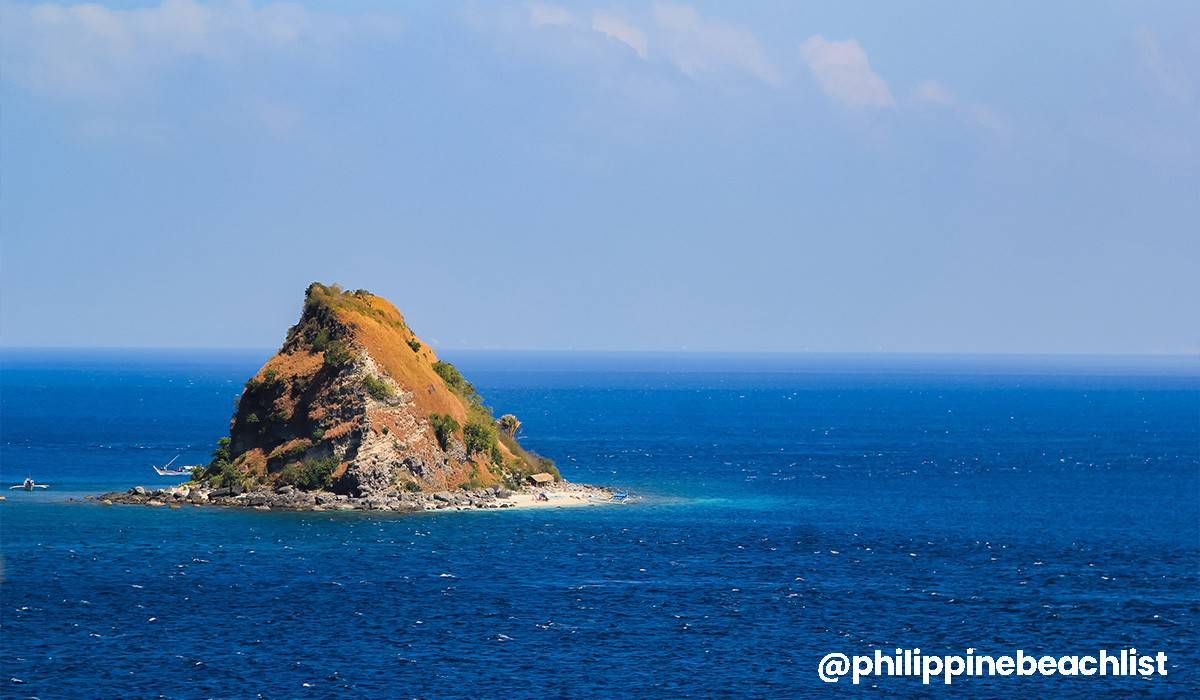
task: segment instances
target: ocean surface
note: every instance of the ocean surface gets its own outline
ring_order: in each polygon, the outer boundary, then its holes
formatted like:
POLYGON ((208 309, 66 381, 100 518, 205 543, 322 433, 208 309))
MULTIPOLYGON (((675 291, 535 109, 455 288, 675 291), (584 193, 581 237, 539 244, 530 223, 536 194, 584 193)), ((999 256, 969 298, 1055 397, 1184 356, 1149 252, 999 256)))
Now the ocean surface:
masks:
MULTIPOLYGON (((1200 692, 1200 371, 1195 359, 940 357, 591 355, 448 353, 496 410, 520 416, 526 445, 557 460, 568 479, 628 488, 643 499, 630 505, 557 510, 401 514, 264 512, 190 507, 176 510, 70 502, 101 490, 174 483, 151 472, 150 463, 203 461, 225 430, 236 394, 271 351, 4 351, 0 356, 0 479, 14 485, 28 474, 52 486, 45 492, 6 491, 0 507, 0 697, 794 697, 851 687, 845 678, 832 690, 817 678, 817 662, 828 652, 858 653, 918 647, 925 653, 1087 654, 1130 647, 1169 655, 1166 678, 958 678, 952 692, 974 696, 1194 696, 1200 692)), ((920 696, 948 690, 885 676, 858 688, 874 695, 920 696)))

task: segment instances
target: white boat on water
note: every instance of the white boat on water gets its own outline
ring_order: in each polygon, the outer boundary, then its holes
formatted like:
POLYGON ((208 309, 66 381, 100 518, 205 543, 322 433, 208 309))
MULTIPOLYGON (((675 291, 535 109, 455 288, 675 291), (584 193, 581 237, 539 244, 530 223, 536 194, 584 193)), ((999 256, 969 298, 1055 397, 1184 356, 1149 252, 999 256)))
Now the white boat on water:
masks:
POLYGON ((21 484, 10 486, 10 490, 21 490, 32 491, 36 489, 47 489, 50 487, 46 484, 38 484, 31 477, 27 477, 21 484))
POLYGON ((196 469, 200 468, 202 465, 189 465, 183 466, 173 469, 169 467, 178 459, 179 455, 176 455, 173 459, 161 467, 154 465, 151 466, 159 476, 181 476, 190 475, 196 469))

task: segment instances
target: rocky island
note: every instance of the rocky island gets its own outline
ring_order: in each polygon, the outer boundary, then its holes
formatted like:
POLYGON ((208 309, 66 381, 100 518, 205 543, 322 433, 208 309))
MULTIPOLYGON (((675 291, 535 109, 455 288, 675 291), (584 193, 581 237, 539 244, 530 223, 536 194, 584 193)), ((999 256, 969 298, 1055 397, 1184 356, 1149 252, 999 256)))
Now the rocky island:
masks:
POLYGON ((574 505, 603 501, 613 494, 607 489, 565 482, 553 462, 522 447, 516 436, 521 423, 512 413, 496 418, 473 387, 453 365, 442 360, 413 333, 394 304, 365 290, 345 291, 338 286, 315 283, 307 287, 301 320, 290 328, 281 349, 246 383, 231 420, 229 436, 220 439, 209 463, 193 472, 192 481, 166 489, 135 488, 91 497, 105 503, 133 503, 160 506, 190 504, 310 510, 339 509, 411 510, 512 507, 519 505, 574 505))

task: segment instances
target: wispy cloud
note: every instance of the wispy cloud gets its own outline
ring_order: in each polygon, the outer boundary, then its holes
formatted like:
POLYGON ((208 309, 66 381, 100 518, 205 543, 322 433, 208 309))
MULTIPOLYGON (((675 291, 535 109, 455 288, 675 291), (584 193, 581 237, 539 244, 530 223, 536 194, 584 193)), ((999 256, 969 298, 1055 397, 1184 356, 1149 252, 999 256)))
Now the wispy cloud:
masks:
POLYGON ((921 104, 942 107, 952 107, 958 103, 958 97, 947 87, 936 80, 924 80, 913 89, 913 100, 921 104))
MULTIPOLYGON (((656 2, 648 12, 621 13, 600 8, 592 13, 590 22, 559 5, 536 3, 523 6, 516 26, 504 19, 513 16, 500 13, 494 22, 476 21, 481 28, 499 28, 514 36, 520 36, 524 45, 540 49, 535 53, 569 65, 603 66, 622 75, 613 82, 623 83, 657 73, 667 66, 699 84, 711 84, 741 79, 783 89, 790 76, 780 69, 754 31, 705 15, 685 3, 656 2), (627 49, 643 60, 637 66, 611 60, 627 49)), ((1009 125, 1002 116, 981 103, 965 100, 940 81, 927 80, 906 91, 899 101, 886 80, 874 70, 864 47, 854 38, 835 40, 814 34, 800 45, 800 59, 834 107, 849 111, 942 110, 980 129, 995 134, 1008 133, 1009 125)))
POLYGON ((648 56, 648 41, 645 32, 638 27, 621 17, 605 12, 596 12, 593 16, 591 26, 593 30, 624 44, 634 51, 641 58, 645 60, 648 56))
POLYGON ((129 9, 112 9, 94 4, 5 4, 0 7, 0 64, 7 79, 20 80, 33 89, 77 97, 109 97, 121 94, 132 85, 162 69, 185 60, 198 59, 230 65, 253 52, 322 47, 347 38, 362 30, 374 32, 398 30, 398 21, 376 17, 356 19, 340 16, 317 14, 301 5, 281 2, 256 7, 246 0, 210 5, 188 0, 164 0, 158 5, 129 9))
POLYGON ((916 107, 923 107, 949 111, 957 115, 973 126, 996 135, 1005 135, 1011 133, 1011 128, 1007 120, 990 108, 980 103, 965 100, 947 86, 937 80, 927 80, 920 82, 911 92, 911 104, 916 107))
MULTIPOLYGON (((188 0, 160 0, 159 4, 118 10, 95 4, 14 4, 0 0, 0 79, 19 82, 32 91, 75 99, 104 112, 104 105, 123 105, 122 97, 180 67, 205 63, 232 78, 240 67, 278 56, 297 64, 328 48, 348 45, 365 37, 396 34, 402 24, 395 16, 361 15, 321 10, 290 2, 255 4, 249 0, 230 0, 211 4, 188 0)), ((600 89, 627 93, 640 103, 673 104, 672 90, 709 89, 749 84, 783 90, 797 75, 797 61, 776 62, 769 47, 749 28, 677 2, 657 2, 642 9, 602 7, 586 11, 538 0, 501 9, 471 8, 461 13, 473 26, 540 60, 585 69, 600 89)), ((800 58, 834 107, 854 111, 880 111, 898 106, 891 87, 873 68, 863 46, 853 38, 833 40, 814 34, 800 45, 800 58)), ((964 100, 940 82, 926 81, 905 92, 901 108, 946 110, 990 132, 1004 131, 1004 120, 981 104, 964 100)), ((1145 29, 1137 35, 1145 69, 1162 91, 1180 100, 1193 100, 1192 83, 1165 55, 1152 33, 1145 29)), ((245 100, 247 118, 277 136, 291 136, 308 123, 298 100, 277 96, 261 103, 245 100)), ((138 95, 152 94, 153 86, 138 95)))
POLYGON ((1140 65, 1149 82, 1157 91, 1175 101, 1184 104, 1190 104, 1195 96, 1195 87, 1185 67, 1167 55, 1162 48, 1155 34, 1146 27, 1141 27, 1135 33, 1139 54, 1140 65))
POLYGON ((575 19, 572 13, 563 7, 542 3, 533 3, 528 6, 529 21, 536 26, 567 26, 575 24, 575 19))
POLYGON ((885 81, 873 71, 865 52, 858 42, 852 39, 837 41, 814 35, 801 44, 801 55, 823 91, 833 101, 843 107, 850 109, 881 108, 894 106, 894 101, 891 91, 885 81))
POLYGON ((653 5, 649 12, 631 15, 605 9, 594 10, 589 22, 562 6, 537 1, 524 6, 520 13, 522 20, 515 26, 511 21, 512 13, 503 11, 493 13, 494 21, 488 23, 486 14, 470 13, 471 21, 478 26, 494 28, 509 33, 520 30, 520 25, 538 32, 525 38, 533 45, 540 41, 553 41, 557 57, 565 63, 577 63, 581 58, 603 60, 603 49, 631 50, 641 59, 650 63, 669 66, 696 82, 746 77, 775 86, 781 84, 782 76, 753 32, 733 24, 704 16, 688 5, 660 2, 653 5))
POLYGON ((677 4, 655 3, 653 13, 662 37, 662 49, 666 55, 684 74, 694 78, 738 72, 748 74, 768 84, 777 85, 782 82, 780 72, 769 59, 755 35, 750 31, 728 23, 702 17, 693 7, 677 4))

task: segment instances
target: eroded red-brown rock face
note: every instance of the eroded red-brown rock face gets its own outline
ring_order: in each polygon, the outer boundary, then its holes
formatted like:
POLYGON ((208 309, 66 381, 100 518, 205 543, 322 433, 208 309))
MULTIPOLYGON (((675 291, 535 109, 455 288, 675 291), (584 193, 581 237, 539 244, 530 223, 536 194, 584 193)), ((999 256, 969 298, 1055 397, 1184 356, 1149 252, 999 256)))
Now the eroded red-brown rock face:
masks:
POLYGON ((550 462, 523 449, 512 435, 500 428, 471 385, 452 366, 444 362, 410 330, 401 314, 389 301, 364 291, 346 292, 337 287, 314 284, 306 290, 304 310, 279 351, 247 383, 231 422, 227 454, 220 453, 198 478, 209 483, 290 484, 301 490, 328 489, 357 496, 389 492, 440 491, 466 485, 477 488, 502 483, 517 484, 531 472, 556 471, 550 462))

